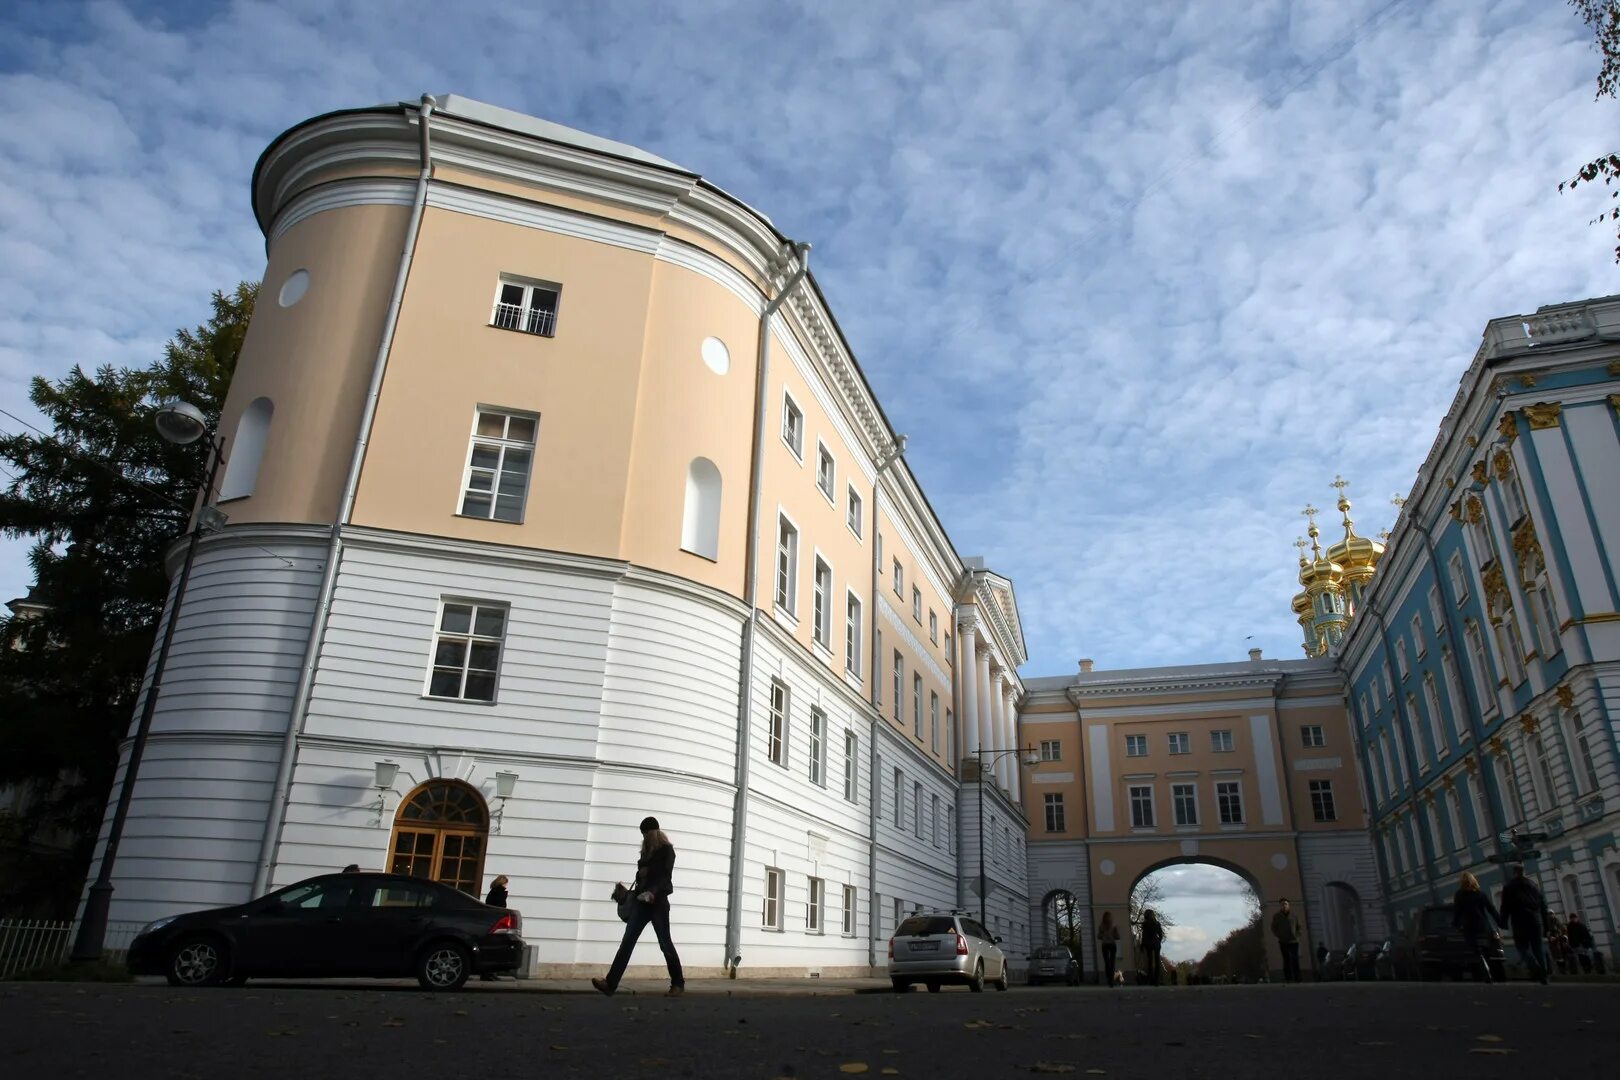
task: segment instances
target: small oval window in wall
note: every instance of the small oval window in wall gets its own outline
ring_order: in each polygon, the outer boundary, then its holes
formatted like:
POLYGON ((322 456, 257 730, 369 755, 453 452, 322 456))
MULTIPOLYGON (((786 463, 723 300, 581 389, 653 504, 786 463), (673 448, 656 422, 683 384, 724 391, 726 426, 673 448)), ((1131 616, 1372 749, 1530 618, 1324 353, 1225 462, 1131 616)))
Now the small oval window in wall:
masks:
POLYGON ((269 398, 262 397, 253 401, 243 413, 238 423, 234 441, 228 448, 228 458, 219 496, 222 501, 251 495, 254 490, 267 441, 274 406, 269 398))
POLYGON ((728 348, 720 339, 710 336, 703 341, 701 348, 702 357, 706 365, 716 374, 723 375, 728 372, 730 364, 730 357, 728 348))
POLYGON ((278 295, 278 301, 281 307, 291 307, 300 301, 307 292, 310 281, 310 273, 304 269, 298 269, 288 276, 281 288, 278 295))
POLYGON ((699 457, 690 462, 687 476, 681 547, 687 551, 711 560, 718 559, 718 539, 722 481, 720 472, 711 460, 699 457))

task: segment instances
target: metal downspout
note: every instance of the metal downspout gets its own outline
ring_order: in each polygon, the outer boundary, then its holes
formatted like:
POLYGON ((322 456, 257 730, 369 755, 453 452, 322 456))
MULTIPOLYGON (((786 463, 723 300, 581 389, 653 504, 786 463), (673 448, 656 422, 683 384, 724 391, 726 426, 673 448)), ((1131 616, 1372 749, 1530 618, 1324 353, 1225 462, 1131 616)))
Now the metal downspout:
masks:
POLYGON ((734 979, 740 959, 740 925, 749 774, 752 693, 751 689, 757 621, 758 517, 763 475, 762 457, 766 443, 766 403, 769 368, 770 320, 808 272, 809 243, 788 243, 785 252, 799 264, 761 313, 756 362, 755 426, 749 492, 743 597, 749 613, 741 631, 736 753, 736 788, 734 800, 723 965, 734 979))
POLYGON ((423 215, 432 169, 429 121, 437 100, 424 93, 417 108, 421 167, 396 277, 385 319, 342 498, 331 531, 323 575, 285 733, 250 897, 266 892, 286 814, 299 739, 307 719, 308 706, 343 549, 342 530, 351 515, 404 292, 423 215))

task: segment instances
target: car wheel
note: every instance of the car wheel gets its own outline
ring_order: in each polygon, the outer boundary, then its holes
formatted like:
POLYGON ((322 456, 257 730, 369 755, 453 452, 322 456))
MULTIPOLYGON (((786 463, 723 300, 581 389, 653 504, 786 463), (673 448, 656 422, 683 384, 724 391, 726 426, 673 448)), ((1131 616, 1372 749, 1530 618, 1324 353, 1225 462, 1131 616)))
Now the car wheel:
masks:
POLYGON ((910 991, 910 984, 906 979, 894 978, 891 981, 894 992, 899 993, 905 993, 910 991))
POLYGON ((192 987, 216 985, 223 981, 227 969, 228 953, 225 945, 220 939, 209 936, 191 936, 180 940, 171 950, 164 970, 170 986, 192 987))
POLYGON ((457 990, 466 982, 471 972, 471 956, 467 949, 459 943, 451 941, 441 941, 430 945, 420 954, 415 972, 419 982, 425 988, 431 990, 457 990))
POLYGON ((927 991, 930 993, 939 993, 941 990, 941 983, 937 980, 930 980, 926 983, 927 991))
POLYGON ((984 974, 982 960, 976 964, 973 974, 968 983, 970 991, 974 993, 981 993, 984 989, 984 974))
POLYGON ((998 978, 993 984, 998 992, 1006 992, 1009 988, 1009 982, 1006 962, 1004 962, 1001 967, 998 978))

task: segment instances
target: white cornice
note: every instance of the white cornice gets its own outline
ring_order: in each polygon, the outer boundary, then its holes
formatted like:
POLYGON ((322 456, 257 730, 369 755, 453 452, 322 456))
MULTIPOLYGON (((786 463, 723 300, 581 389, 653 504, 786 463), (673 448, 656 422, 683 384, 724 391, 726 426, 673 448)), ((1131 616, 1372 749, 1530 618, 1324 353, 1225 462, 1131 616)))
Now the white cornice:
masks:
POLYGON ((318 185, 302 192, 289 201, 277 214, 266 242, 271 246, 296 224, 323 211, 363 205, 383 205, 410 206, 414 199, 414 183, 401 179, 374 178, 370 179, 353 179, 318 185))

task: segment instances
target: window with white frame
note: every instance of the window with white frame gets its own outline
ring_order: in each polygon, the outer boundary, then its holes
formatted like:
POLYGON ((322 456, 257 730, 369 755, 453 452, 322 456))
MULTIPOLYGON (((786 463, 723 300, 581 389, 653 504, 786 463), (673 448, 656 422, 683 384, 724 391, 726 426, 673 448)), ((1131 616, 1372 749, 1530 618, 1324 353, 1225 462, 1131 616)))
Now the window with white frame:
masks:
POLYGON ((789 394, 784 393, 781 438, 794 456, 802 461, 803 455, 804 423, 803 412, 789 394))
MULTIPOLYGON (((1503 793, 1504 810, 1508 817, 1509 826, 1527 821, 1530 814, 1525 802, 1519 780, 1519 771, 1510 750, 1503 760, 1506 766, 1506 776, 1500 782, 1500 788, 1503 793)), ((1485 755, 1486 768, 1495 770, 1490 755, 1485 755)))
POLYGON ((922 839, 924 832, 923 793, 921 782, 913 782, 913 799, 912 803, 913 811, 913 833, 916 838, 922 839))
POLYGON ((893 588, 896 596, 904 598, 904 571, 899 559, 894 559, 892 563, 892 574, 893 588))
POLYGON ((1437 685, 1431 672, 1425 672, 1422 680, 1424 699, 1428 715, 1429 727, 1437 759, 1444 756, 1449 750, 1446 737, 1437 685))
POLYGON ((1476 556, 1482 566, 1494 561, 1495 555, 1491 541, 1489 526, 1485 518, 1483 501, 1474 496, 1469 496, 1465 501, 1465 516, 1468 520, 1468 529, 1474 544, 1476 556))
POLYGON ((528 281, 501 275, 491 318, 491 326, 548 337, 554 336, 561 287, 555 284, 528 281))
POLYGON ((930 609, 928 616, 929 639, 931 644, 938 644, 938 620, 937 613, 930 609))
POLYGON ((1309 793, 1314 821, 1319 822, 1331 822, 1337 820, 1332 781, 1328 779, 1309 780, 1309 793))
POLYGON ((1387 663, 1382 666, 1382 676, 1385 694, 1393 702, 1395 693, 1394 688, 1394 683, 1387 663))
POLYGON ((1382 778, 1382 765, 1378 745, 1370 742, 1367 749, 1368 755, 1368 774, 1375 807, 1382 805, 1385 800, 1382 778))
POLYGON ((1575 751, 1580 763, 1579 775, 1585 780, 1585 794, 1599 790, 1599 776, 1592 746, 1594 734, 1583 721, 1580 712, 1569 711, 1565 713, 1566 723, 1573 729, 1575 751))
POLYGON ((1448 571, 1456 604, 1459 608, 1467 601, 1469 594, 1467 586, 1467 576, 1465 572, 1461 553, 1453 552, 1448 560, 1448 571))
POLYGON ((1372 704, 1374 714, 1381 712, 1383 702, 1381 689, 1379 680, 1375 674, 1369 684, 1369 688, 1372 704))
POLYGON ((1499 650, 1504 660, 1508 685, 1516 687, 1525 680, 1524 654, 1513 609, 1509 608, 1494 626, 1499 650))
POLYGON ((842 912, 841 931, 843 936, 852 937, 856 935, 857 890, 855 886, 846 884, 842 888, 842 912))
POLYGON ((938 846, 942 842, 941 823, 941 806, 939 797, 936 793, 930 795, 931 805, 929 839, 933 845, 938 846))
POLYGON ((1465 622, 1464 635, 1468 649, 1471 670, 1482 711, 1487 712, 1491 711, 1493 699, 1490 688, 1492 684, 1491 673, 1482 635, 1476 622, 1470 619, 1465 622))
POLYGON ((1448 647, 1442 647, 1441 654, 1443 675, 1445 682, 1450 714, 1453 720, 1456 736, 1459 742, 1466 742, 1470 735, 1468 724, 1468 706, 1463 694, 1455 656, 1448 647))
POLYGON ((819 786, 825 786, 826 764, 826 738, 827 718, 825 713, 818 708, 811 708, 810 715, 809 778, 810 782, 819 786))
POLYGON ((1233 752, 1233 733, 1229 730, 1216 730, 1211 732, 1212 738, 1212 751, 1219 753, 1228 753, 1233 752))
POLYGON ((796 581, 799 534, 797 529, 784 515, 779 520, 778 540, 776 560, 775 605, 791 616, 796 610, 796 581))
POLYGON ((770 762, 786 767, 788 754, 788 726, 790 699, 789 689, 783 682, 773 679, 771 683, 768 723, 768 754, 770 762))
POLYGON ((1398 638, 1395 643, 1395 652, 1397 668, 1402 679, 1406 679, 1409 675, 1409 669, 1406 642, 1404 638, 1398 638))
POLYGON ((1427 652, 1426 640, 1423 631, 1423 625, 1420 613, 1414 613, 1410 624, 1413 636, 1413 642, 1417 657, 1420 659, 1426 656, 1427 652))
POLYGON ((1538 638, 1543 658, 1550 658, 1561 650, 1561 641, 1557 611, 1545 569, 1534 580, 1527 600, 1536 616, 1538 638))
POLYGON ((1151 785, 1132 785, 1128 788, 1132 828, 1155 828, 1155 821, 1153 799, 1153 790, 1151 785))
POLYGON ((1217 805, 1220 823, 1224 825, 1244 824, 1244 812, 1240 781, 1218 781, 1216 785, 1217 805))
POLYGON ((836 463, 831 453, 827 450, 826 446, 818 441, 817 454, 817 487, 830 502, 835 500, 836 472, 836 463))
POLYGON ((845 666, 848 673, 857 677, 861 674, 863 619, 863 605, 857 596, 851 591, 846 594, 845 666))
POLYGON ((767 867, 765 873, 765 880, 762 916, 762 926, 768 929, 779 930, 783 929, 784 887, 785 875, 783 870, 767 867))
POLYGON ((1548 753, 1541 734, 1537 732, 1530 735, 1526 741, 1527 752, 1531 765, 1531 778, 1538 806, 1550 811, 1557 806, 1557 789, 1555 784, 1548 753))
POLYGON ((893 785, 892 804, 893 824, 896 829, 901 828, 903 817, 903 774, 901 769, 897 767, 893 769, 893 785))
POLYGON ((951 633, 947 630, 944 634, 943 641, 943 649, 945 656, 947 666, 954 667, 954 662, 955 658, 952 650, 953 646, 951 633))
POLYGON ((845 800, 854 803, 858 802, 859 750, 859 737, 853 732, 846 732, 844 743, 844 787, 843 796, 845 800))
POLYGON ((433 645, 432 663, 427 682, 426 697, 483 702, 494 702, 509 607, 504 603, 442 599, 433 645))
POLYGON ((1126 745, 1126 756, 1131 757, 1141 757, 1147 755, 1147 735, 1127 735, 1125 739, 1126 745))
POLYGON ((1042 740, 1039 745, 1040 760, 1044 762, 1054 762, 1061 761, 1061 740, 1042 740))
POLYGON ((847 488, 847 500, 846 523, 851 532, 858 538, 863 537, 864 519, 864 502, 852 485, 847 488))
POLYGON ((1421 736, 1421 730, 1426 724, 1426 719, 1415 694, 1407 693, 1406 698, 1408 717, 1411 723, 1412 743, 1419 771, 1425 771, 1429 767, 1425 741, 1421 736))
POLYGON ((1170 754, 1179 755, 1190 753, 1190 733, 1180 732, 1182 733, 1169 733, 1168 738, 1168 750, 1170 754))
POLYGON ((946 707, 945 714, 946 754, 947 760, 954 761, 955 757, 956 736, 953 719, 953 711, 946 707))
POLYGON ((1066 831, 1064 796, 1060 793, 1044 793, 1045 830, 1050 833, 1066 831))
POLYGON ((1175 824, 1179 827, 1193 827, 1199 824, 1196 799, 1196 786, 1192 783, 1174 783, 1171 787, 1175 824))
POLYGON ((478 408, 463 480, 459 515, 515 523, 521 523, 532 466, 538 419, 536 415, 478 408))
POLYGON ((1444 631, 1444 609, 1438 584, 1432 584, 1429 588, 1427 596, 1433 629, 1437 639, 1444 631))
POLYGON ((1461 850, 1467 846, 1467 839, 1463 816, 1462 799, 1455 785, 1446 790, 1446 804, 1451 832, 1453 850, 1461 850))
POLYGON ((817 556, 815 563, 813 590, 813 639, 815 644, 830 650, 831 618, 831 605, 833 601, 832 570, 824 560, 817 556))
POLYGON ((930 726, 930 750, 937 754, 940 748, 940 717, 939 713, 940 705, 938 693, 931 690, 929 694, 930 706, 929 710, 930 726))
POLYGON ((1359 720, 1360 726, 1364 732, 1370 724, 1373 714, 1370 707, 1369 696, 1365 691, 1359 697, 1359 720))
POLYGON ((872 683, 873 701, 874 707, 881 710, 883 683, 881 676, 881 659, 884 649, 884 642, 882 630, 874 628, 874 657, 879 666, 874 670, 872 683))
POLYGON ((1522 486, 1516 471, 1509 470, 1500 486, 1508 512, 1507 517, 1509 525, 1517 524, 1527 513, 1527 504, 1522 486))
POLYGON ((1473 821, 1472 838, 1476 840, 1484 840, 1492 818, 1489 805, 1489 794, 1485 780, 1484 772, 1491 770, 1487 755, 1481 755, 1486 758, 1482 772, 1472 778, 1460 777, 1459 782, 1467 785, 1471 794, 1473 821))
POLYGON ((903 700, 904 656, 899 650, 894 650, 893 655, 893 717, 898 722, 902 720, 903 700))
POLYGON ((1325 736, 1323 727, 1319 725, 1301 725, 1301 733, 1302 745, 1306 748, 1320 748, 1325 746, 1325 736))
POLYGON ((922 709, 923 685, 920 673, 913 673, 913 702, 914 736, 920 742, 923 738, 923 718, 922 709))
POLYGON ((821 933, 823 929, 823 913, 825 893, 825 879, 814 877, 808 877, 808 899, 806 913, 806 931, 812 933, 821 933))
POLYGON ((920 588, 912 586, 912 613, 915 621, 920 625, 922 620, 922 609, 920 588))

